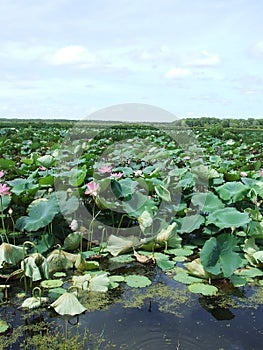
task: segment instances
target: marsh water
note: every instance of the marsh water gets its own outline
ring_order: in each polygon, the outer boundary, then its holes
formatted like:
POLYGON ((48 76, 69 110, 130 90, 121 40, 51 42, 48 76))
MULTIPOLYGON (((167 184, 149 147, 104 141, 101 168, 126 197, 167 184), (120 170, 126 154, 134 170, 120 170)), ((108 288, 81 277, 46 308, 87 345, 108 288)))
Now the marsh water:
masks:
MULTIPOLYGON (((86 349, 98 349, 96 340, 102 337, 112 344, 106 349, 153 350, 165 349, 186 350, 261 350, 263 339, 263 297, 262 287, 249 287, 233 290, 225 286, 222 295, 214 297, 207 297, 196 294, 190 293, 185 286, 163 275, 155 276, 153 284, 146 288, 129 288, 125 286, 118 288, 108 295, 96 294, 95 298, 90 296, 81 300, 88 310, 78 317, 73 317, 67 321, 50 310, 35 311, 28 313, 10 305, 1 308, 1 319, 6 319, 14 328, 20 325, 39 324, 44 322, 48 324, 55 321, 56 324, 60 325, 63 333, 63 327, 67 327, 73 332, 81 334, 85 332, 96 335, 91 342, 87 345, 86 349)), ((6 349, 21 349, 19 342, 15 342, 6 349)), ((23 338, 33 335, 25 332, 23 338)), ((102 344, 99 349, 107 348, 102 344)), ((9 337, 13 336, 11 331, 9 337)))

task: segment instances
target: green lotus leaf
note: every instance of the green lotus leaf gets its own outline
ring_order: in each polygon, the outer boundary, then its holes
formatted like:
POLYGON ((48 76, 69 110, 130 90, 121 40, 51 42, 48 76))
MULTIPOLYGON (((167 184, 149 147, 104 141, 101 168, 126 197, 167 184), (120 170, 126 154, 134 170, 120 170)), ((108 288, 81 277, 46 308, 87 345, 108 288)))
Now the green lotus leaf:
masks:
POLYGON ((167 202, 171 202, 171 196, 169 190, 165 188, 165 187, 161 185, 158 185, 154 187, 155 191, 159 197, 163 200, 167 202))
POLYGON ((39 164, 47 168, 51 167, 55 162, 55 158, 53 156, 49 155, 46 155, 39 157, 37 160, 39 164))
POLYGON ((5 196, 1 196, 0 205, 0 212, 2 212, 6 209, 7 209, 11 201, 11 197, 7 195, 5 196))
POLYGON ((224 203, 213 193, 211 192, 204 193, 198 192, 200 193, 194 193, 192 197, 192 203, 193 205, 198 207, 201 210, 209 213, 215 211, 213 210, 221 209, 225 207, 224 203))
POLYGON ((6 243, 5 242, 0 245, 0 268, 4 266, 3 265, 4 262, 12 265, 15 265, 23 259, 24 255, 24 251, 23 247, 16 246, 8 243, 6 243))
POLYGON ((36 253, 32 254, 26 258, 21 262, 21 268, 24 272, 26 276, 31 278, 33 282, 34 281, 37 281, 43 279, 48 279, 49 275, 49 265, 47 259, 43 257, 40 253, 36 253))
POLYGON ((109 261, 111 263, 124 264, 131 263, 135 261, 134 257, 130 254, 124 254, 122 255, 110 258, 109 261))
POLYGON ((49 289, 48 294, 49 298, 55 299, 59 297, 61 295, 67 292, 66 291, 64 288, 58 287, 57 288, 53 288, 49 289))
POLYGON ((61 287, 63 285, 63 281, 59 279, 53 280, 50 279, 48 280, 41 281, 41 286, 44 288, 48 289, 61 287))
POLYGON ((0 334, 6 332, 9 328, 10 327, 8 323, 5 321, 0 319, 0 334))
POLYGON ((236 208, 228 207, 223 209, 219 209, 210 214, 207 219, 207 224, 213 224, 220 228, 220 229, 234 227, 240 227, 248 224, 251 220, 251 219, 247 213, 243 213, 239 212, 236 208))
POLYGON ((53 275, 53 277, 58 278, 65 277, 68 275, 64 272, 55 272, 53 275))
POLYGON ((56 300, 51 304, 51 308, 52 306, 58 314, 68 316, 73 316, 78 315, 82 313, 87 310, 78 300, 76 296, 71 293, 67 292, 63 294, 56 300))
POLYGON ((32 178, 25 179, 23 178, 17 178, 11 181, 7 181, 8 184, 13 187, 9 190, 13 193, 14 193, 17 195, 19 195, 27 191, 33 191, 38 189, 39 185, 34 183, 34 179, 32 178))
POLYGON ((43 198, 33 201, 29 207, 28 216, 22 216, 17 220, 16 225, 19 230, 36 231, 40 228, 44 227, 51 223, 55 215, 59 213, 59 208, 57 202, 54 197, 49 199, 43 198))
POLYGON ((62 213, 62 214, 66 216, 76 212, 79 207, 79 201, 78 197, 74 195, 68 196, 68 193, 65 191, 56 191, 56 197, 58 200, 60 208, 60 210, 62 213))
POLYGON ((175 276, 172 278, 176 281, 185 284, 191 284, 193 283, 202 282, 202 279, 197 277, 190 276, 184 269, 180 269, 182 270, 177 270, 177 272, 175 276))
POLYGON ((44 297, 42 297, 36 296, 38 297, 32 296, 34 297, 30 297, 26 299, 25 299, 21 306, 24 308, 34 309, 40 307, 41 307, 42 303, 44 303, 48 301, 48 298, 44 297))
POLYGON ((157 266, 163 270, 169 270, 173 268, 174 268, 175 264, 175 262, 173 261, 171 261, 167 259, 157 259, 157 266))
POLYGON ((245 268, 235 271, 234 275, 239 276, 250 278, 258 277, 263 276, 263 271, 261 269, 254 267, 248 267, 250 268, 245 268))
POLYGON ((63 246, 63 249, 67 251, 74 251, 79 248, 81 240, 82 240, 82 234, 79 232, 72 232, 65 238, 63 246))
POLYGON ((196 214, 194 215, 190 215, 178 220, 181 224, 180 230, 179 228, 178 230, 179 232, 184 233, 190 233, 200 228, 200 227, 205 221, 204 217, 202 215, 196 214))
POLYGON ((166 253, 174 255, 183 257, 184 256, 186 257, 191 255, 193 254, 193 250, 188 248, 182 247, 183 248, 179 247, 181 248, 175 248, 167 250, 166 253))
POLYGON ((203 283, 194 283, 188 286, 189 291, 190 291, 193 293, 201 294, 205 296, 212 296, 217 294, 218 290, 215 286, 203 283))
POLYGON ((249 190, 249 187, 244 185, 243 183, 236 181, 234 182, 228 182, 214 189, 216 190, 216 191, 223 200, 229 203, 236 203, 236 202, 241 200, 245 197, 249 190))
POLYGON ((151 280, 145 276, 135 275, 128 275, 126 276, 125 277, 125 282, 126 282, 128 286, 135 288, 142 288, 151 285, 151 280))
POLYGON ((225 233, 216 237, 212 237, 206 241, 200 253, 200 257, 201 263, 206 271, 216 276, 223 274, 224 277, 228 277, 232 275, 235 269, 237 269, 241 264, 242 260, 240 256, 235 251, 237 244, 237 238, 230 234, 225 233))
POLYGON ((149 211, 145 210, 144 210, 142 214, 139 216, 138 220, 140 228, 143 231, 141 232, 145 232, 146 228, 150 227, 152 225, 153 221, 153 216, 149 211))
POLYGON ((245 277, 239 276, 238 276, 234 274, 235 275, 230 276, 230 278, 229 278, 233 285, 233 286, 238 288, 239 287, 245 286, 247 283, 247 279, 245 277))
POLYGON ((81 186, 84 181, 86 177, 87 171, 86 165, 84 165, 80 168, 73 168, 70 173, 69 184, 72 186, 81 186))
POLYGON ((92 292, 107 292, 110 282, 109 278, 106 272, 105 274, 100 274, 93 277, 91 279, 89 282, 89 291, 92 292))
POLYGON ((126 198, 132 196, 134 193, 138 184, 135 180, 134 182, 131 178, 126 178, 118 181, 114 181, 111 183, 112 191, 116 197, 117 198, 126 198))
POLYGON ((131 250, 136 247, 139 243, 139 242, 138 238, 134 236, 124 237, 112 235, 111 234, 108 240, 107 249, 113 256, 115 256, 125 253, 131 250))

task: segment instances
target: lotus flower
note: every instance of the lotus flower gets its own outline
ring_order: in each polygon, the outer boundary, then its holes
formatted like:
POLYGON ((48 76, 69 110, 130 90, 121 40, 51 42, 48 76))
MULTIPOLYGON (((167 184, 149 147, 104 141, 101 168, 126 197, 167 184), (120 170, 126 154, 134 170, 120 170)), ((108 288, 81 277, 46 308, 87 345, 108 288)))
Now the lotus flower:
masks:
POLYGON ((122 177, 123 175, 124 174, 120 172, 118 173, 111 173, 110 176, 118 179, 122 177))
POLYGON ((105 165, 105 166, 98 168, 98 170, 99 172, 104 174, 105 173, 110 173, 113 167, 108 165, 105 165))
POLYGON ((99 188, 99 184, 94 181, 91 182, 87 184, 86 183, 87 189, 85 192, 86 195, 95 196, 97 196, 97 193, 99 188))
POLYGON ((5 184, 0 184, 0 196, 8 195, 12 194, 9 192, 10 187, 9 187, 5 184))
POLYGON ((241 173, 240 171, 240 176, 243 177, 247 177, 247 173, 243 171, 241 173))
POLYGON ((1 170, 0 171, 0 178, 2 178, 4 176, 5 172, 1 170))
POLYGON ((78 227, 78 223, 76 219, 73 219, 70 225, 69 225, 72 231, 77 231, 78 227))

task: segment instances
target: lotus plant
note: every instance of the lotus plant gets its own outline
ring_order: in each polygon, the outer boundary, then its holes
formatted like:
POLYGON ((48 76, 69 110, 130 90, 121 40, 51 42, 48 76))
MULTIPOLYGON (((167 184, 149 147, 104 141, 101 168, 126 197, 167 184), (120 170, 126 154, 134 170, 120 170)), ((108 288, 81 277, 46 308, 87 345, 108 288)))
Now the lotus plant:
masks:
POLYGON ((86 195, 88 195, 96 197, 99 189, 99 184, 94 181, 91 182, 87 184, 86 183, 87 190, 85 192, 86 195))

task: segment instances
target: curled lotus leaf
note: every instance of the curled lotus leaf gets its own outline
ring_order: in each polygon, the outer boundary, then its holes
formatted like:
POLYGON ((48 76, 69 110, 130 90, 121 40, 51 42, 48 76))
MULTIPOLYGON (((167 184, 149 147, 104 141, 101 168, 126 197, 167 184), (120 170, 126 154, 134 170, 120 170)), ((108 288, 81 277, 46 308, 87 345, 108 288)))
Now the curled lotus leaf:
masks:
POLYGON ((73 268, 74 264, 76 261, 76 255, 66 252, 60 249, 57 249, 52 252, 51 252, 47 258, 47 260, 49 264, 49 272, 64 271, 73 268))
POLYGON ((157 235, 156 239, 157 243, 167 243, 167 247, 168 246, 172 248, 177 248, 181 246, 181 243, 182 239, 177 233, 177 223, 175 222, 171 224, 166 228, 161 230, 157 235))
POLYGON ((49 265, 46 258, 42 256, 42 255, 38 253, 35 253, 29 256, 21 262, 21 267, 23 270, 26 276, 30 277, 33 281, 37 281, 43 279, 47 279, 49 276, 49 265))
POLYGON ((124 237, 119 236, 119 237, 114 235, 110 235, 107 246, 107 250, 114 256, 125 253, 131 250, 136 247, 139 243, 139 242, 138 238, 134 236, 124 237))
POLYGON ((48 298, 44 297, 36 296, 32 296, 34 297, 30 297, 26 299, 25 299, 21 306, 24 308, 34 309, 39 307, 44 303, 48 301, 48 298))
POLYGON ((89 291, 94 292, 100 292, 104 293, 107 292, 108 289, 110 284, 110 280, 106 272, 104 274, 93 276, 89 282, 89 291))
POLYGON ((87 310, 78 300, 76 296, 72 293, 67 292, 63 294, 56 300, 51 304, 51 307, 54 308, 57 313, 61 315, 69 316, 73 316, 78 315, 82 313, 87 310))
POLYGON ((90 279, 91 281, 91 275, 89 274, 84 274, 86 275, 78 276, 73 276, 72 278, 73 286, 74 286, 79 289, 84 290, 88 290, 89 284, 90 279))
POLYGON ((0 249, 0 268, 4 266, 3 265, 4 262, 12 265, 15 265, 23 259, 24 255, 24 251, 23 247, 16 246, 8 243, 6 243, 5 242, 1 244, 0 249))

